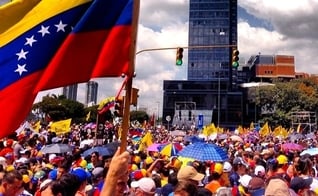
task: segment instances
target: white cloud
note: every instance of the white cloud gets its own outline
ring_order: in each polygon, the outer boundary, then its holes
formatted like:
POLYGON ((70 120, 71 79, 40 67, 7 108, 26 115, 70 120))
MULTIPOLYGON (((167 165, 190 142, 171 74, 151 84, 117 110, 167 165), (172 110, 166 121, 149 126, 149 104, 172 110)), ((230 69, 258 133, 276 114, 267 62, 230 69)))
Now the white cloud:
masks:
MULTIPOLYGON (((294 55, 296 60, 296 71, 312 73, 318 73, 318 49, 317 45, 318 15, 316 14, 318 10, 318 0, 312 0, 290 1, 282 0, 239 0, 239 5, 243 8, 251 15, 264 21, 270 23, 274 30, 268 30, 261 27, 254 27, 247 23, 248 19, 239 19, 238 30, 238 34, 240 55, 247 60, 252 55, 260 53, 263 54, 283 54, 294 55)), ((141 0, 140 17, 137 45, 137 51, 149 48, 158 48, 186 46, 188 42, 188 18, 189 0, 165 0, 157 1, 141 0)), ((187 69, 187 52, 185 50, 184 65, 180 67, 175 66, 175 50, 163 50, 159 51, 144 52, 136 56, 136 70, 137 76, 133 82, 133 86, 139 88, 140 95, 139 102, 140 106, 154 106, 159 101, 162 107, 163 84, 163 80, 182 80, 186 79, 187 69)), ((119 88, 123 79, 121 78, 107 78, 95 80, 99 83, 98 101, 107 96, 114 96, 119 88)), ((79 101, 84 102, 85 91, 85 85, 81 84, 78 93, 79 101)), ((39 100, 42 94, 36 99, 39 100)))

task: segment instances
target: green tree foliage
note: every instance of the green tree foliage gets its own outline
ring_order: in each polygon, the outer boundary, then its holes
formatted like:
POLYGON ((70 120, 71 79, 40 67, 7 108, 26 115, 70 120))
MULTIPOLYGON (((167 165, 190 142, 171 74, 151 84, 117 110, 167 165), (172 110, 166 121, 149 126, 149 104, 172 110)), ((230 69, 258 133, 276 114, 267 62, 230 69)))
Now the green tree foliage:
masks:
POLYGON ((132 122, 137 120, 138 122, 142 124, 145 120, 148 121, 149 119, 149 117, 147 113, 143 111, 131 111, 130 114, 130 121, 132 122))
POLYGON ((35 103, 32 108, 33 111, 38 111, 42 112, 45 116, 50 116, 51 120, 56 121, 72 118, 72 122, 76 123, 83 122, 86 116, 86 113, 84 109, 84 105, 82 103, 75 101, 67 99, 63 95, 59 96, 54 95, 50 96, 48 95, 43 97, 41 102, 35 103))
POLYGON ((290 127, 292 120, 292 112, 301 111, 308 111, 317 113, 318 105, 318 83, 316 79, 312 78, 306 79, 296 79, 289 82, 275 81, 274 86, 270 86, 258 87, 256 95, 257 96, 256 103, 258 108, 262 108, 263 113, 260 116, 261 121, 265 122, 268 121, 273 126, 281 125, 285 127, 290 127), (266 112, 264 112, 264 108, 266 112))

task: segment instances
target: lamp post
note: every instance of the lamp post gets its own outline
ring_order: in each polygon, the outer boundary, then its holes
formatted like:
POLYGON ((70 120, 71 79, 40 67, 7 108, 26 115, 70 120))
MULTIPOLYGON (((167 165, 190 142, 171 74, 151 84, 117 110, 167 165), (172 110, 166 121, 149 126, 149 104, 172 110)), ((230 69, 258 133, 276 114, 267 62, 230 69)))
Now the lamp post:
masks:
POLYGON ((159 115, 160 111, 159 110, 160 106, 160 102, 159 101, 155 102, 157 103, 157 117, 156 124, 158 127, 159 123, 159 115))
POLYGON ((219 128, 220 126, 220 79, 221 75, 220 77, 221 68, 221 64, 220 62, 220 66, 219 69, 220 67, 218 74, 218 98, 217 103, 218 101, 217 105, 218 103, 218 115, 217 124, 219 128))

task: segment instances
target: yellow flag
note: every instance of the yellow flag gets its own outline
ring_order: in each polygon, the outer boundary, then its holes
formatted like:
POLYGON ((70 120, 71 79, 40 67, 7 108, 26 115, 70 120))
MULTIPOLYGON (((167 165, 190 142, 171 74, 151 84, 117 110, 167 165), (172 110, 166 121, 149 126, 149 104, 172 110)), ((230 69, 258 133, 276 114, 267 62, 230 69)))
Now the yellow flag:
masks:
POLYGON ((282 126, 279 126, 275 128, 273 132, 273 134, 275 137, 278 136, 282 136, 281 133, 282 126))
POLYGON ((215 123, 211 123, 210 125, 205 126, 202 133, 204 134, 202 135, 208 136, 212 134, 218 133, 217 132, 218 130, 217 129, 214 124, 215 123))
POLYGON ((299 123, 296 130, 297 130, 297 133, 301 133, 301 124, 299 123))
POLYGON ((238 133, 241 135, 245 134, 244 133, 244 130, 242 126, 240 124, 237 129, 238 129, 238 133))
POLYGON ((64 134, 70 132, 70 128, 71 122, 72 119, 70 117, 70 119, 58 121, 57 122, 53 122, 50 126, 50 130, 53 132, 54 132, 58 135, 64 134))
POLYGON ((255 129, 254 124, 252 121, 250 124, 250 129, 251 131, 255 129))
POLYGON ((36 132, 39 132, 41 125, 40 124, 40 120, 38 121, 32 125, 32 129, 36 132))
POLYGON ((265 137, 263 136, 269 135, 270 131, 270 129, 267 121, 260 130, 259 132, 260 136, 265 137))
POLYGON ((86 121, 89 121, 91 113, 91 112, 90 110, 86 116, 86 121))
POLYGON ((152 144, 153 144, 152 134, 149 132, 147 132, 142 138, 139 145, 139 149, 137 150, 141 151, 145 150, 144 149, 148 147, 152 144))

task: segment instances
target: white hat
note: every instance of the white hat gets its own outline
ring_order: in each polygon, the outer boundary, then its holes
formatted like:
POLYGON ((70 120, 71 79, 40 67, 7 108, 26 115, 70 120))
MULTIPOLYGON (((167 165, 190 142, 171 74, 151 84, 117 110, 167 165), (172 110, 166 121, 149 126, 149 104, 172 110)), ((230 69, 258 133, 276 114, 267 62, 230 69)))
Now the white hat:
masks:
POLYGON ((244 174, 241 178, 240 176, 239 182, 240 182, 242 186, 247 188, 249 184, 249 183, 252 178, 250 175, 245 174, 245 176, 244 174))
POLYGON ((51 162, 56 156, 56 154, 50 154, 49 157, 49 161, 51 162))
POLYGON ((156 187, 155 183, 153 179, 148 177, 144 177, 137 181, 134 181, 131 183, 131 187, 134 188, 135 188, 139 187, 143 192, 151 194, 155 193, 156 187))
POLYGON ((258 165, 255 167, 254 174, 259 176, 260 174, 261 176, 265 174, 265 169, 262 165, 258 165))
POLYGON ((224 162, 223 167, 223 172, 231 172, 232 168, 232 166, 229 162, 225 161, 227 162, 224 162))

